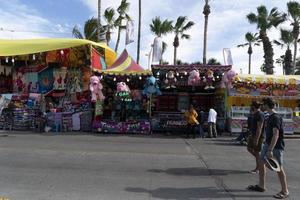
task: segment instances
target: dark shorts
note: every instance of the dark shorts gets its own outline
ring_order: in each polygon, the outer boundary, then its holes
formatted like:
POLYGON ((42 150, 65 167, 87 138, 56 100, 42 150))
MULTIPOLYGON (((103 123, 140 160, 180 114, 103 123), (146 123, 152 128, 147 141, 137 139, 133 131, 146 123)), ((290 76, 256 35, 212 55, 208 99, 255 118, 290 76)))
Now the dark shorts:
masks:
MULTIPOLYGON (((282 166, 283 162, 283 150, 279 149, 273 149, 273 155, 281 166, 282 166)), ((265 160, 265 158, 266 158, 269 146, 270 145, 265 144, 264 143, 261 151, 260 158, 261 160, 265 160)))
POLYGON ((254 136, 251 134, 250 134, 247 139, 248 146, 246 147, 250 150, 252 150, 260 152, 261 150, 264 139, 263 137, 260 138, 257 145, 254 144, 254 136))

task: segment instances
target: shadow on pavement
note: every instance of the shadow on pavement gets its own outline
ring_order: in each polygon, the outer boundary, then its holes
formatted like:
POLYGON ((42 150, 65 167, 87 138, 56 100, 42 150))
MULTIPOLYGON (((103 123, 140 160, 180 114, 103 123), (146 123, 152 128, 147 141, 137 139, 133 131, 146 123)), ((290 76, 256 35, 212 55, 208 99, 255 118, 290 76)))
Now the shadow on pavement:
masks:
POLYGON ((248 171, 234 170, 213 169, 201 168, 193 167, 195 168, 170 168, 165 170, 157 169, 152 169, 148 170, 149 172, 156 173, 164 173, 176 176, 208 176, 212 175, 221 176, 226 176, 230 174, 245 174, 249 173, 248 171))
POLYGON ((258 195, 257 193, 252 195, 235 195, 228 193, 221 189, 219 189, 212 187, 204 187, 200 188, 196 187, 192 188, 179 188, 163 187, 151 190, 145 189, 146 188, 134 187, 128 187, 124 189, 129 192, 140 193, 147 193, 152 196, 150 197, 163 199, 182 200, 192 200, 204 198, 220 198, 220 199, 224 198, 241 197, 247 198, 272 197, 269 195, 258 195))

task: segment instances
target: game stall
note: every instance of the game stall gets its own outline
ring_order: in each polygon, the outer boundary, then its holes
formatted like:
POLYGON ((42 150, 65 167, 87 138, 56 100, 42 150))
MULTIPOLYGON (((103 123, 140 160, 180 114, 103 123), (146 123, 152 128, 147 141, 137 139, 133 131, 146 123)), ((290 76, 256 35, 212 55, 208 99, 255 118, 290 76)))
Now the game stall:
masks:
POLYGON ((92 42, 87 40, 71 39, 36 39, 32 40, 0 40, 0 67, 1 75, 10 81, 4 82, 0 82, 1 94, 11 94, 12 96, 8 105, 6 108, 12 113, 11 120, 13 130, 35 130, 37 127, 41 132, 44 126, 45 130, 58 132, 63 131, 71 131, 75 130, 90 131, 92 123, 92 109, 90 100, 89 85, 89 80, 92 75, 92 67, 97 67, 111 64, 114 60, 115 54, 106 44, 92 42))
POLYGON ((95 73, 102 78, 104 101, 96 101, 95 112, 95 118, 93 124, 94 131, 105 133, 138 133, 147 134, 151 133, 148 106, 149 98, 143 94, 144 85, 151 73, 150 71, 144 69, 135 62, 125 49, 123 52, 110 68, 103 70, 95 70, 95 73))
POLYGON ((300 76, 287 76, 265 75, 246 75, 242 74, 237 76, 235 81, 232 83, 232 87, 228 88, 229 92, 228 103, 229 109, 229 116, 231 123, 231 132, 236 133, 241 132, 243 124, 246 123, 251 103, 254 99, 259 101, 265 97, 271 97, 275 99, 277 104, 275 109, 282 117, 284 121, 284 132, 287 134, 292 134, 299 129, 300 124, 299 121, 299 117, 297 116, 297 112, 299 104, 300 94, 300 76))
POLYGON ((218 113, 217 126, 220 132, 225 131, 225 123, 226 115, 225 107, 226 95, 225 91, 221 86, 223 76, 227 76, 227 72, 231 70, 231 66, 213 65, 153 65, 152 68, 153 75, 159 80, 158 83, 162 94, 154 98, 153 103, 153 107, 152 128, 153 132, 182 132, 186 130, 187 124, 183 114, 188 108, 190 104, 193 104, 197 111, 197 112, 204 111, 205 123, 205 128, 207 125, 207 118, 209 109, 214 107, 218 113))

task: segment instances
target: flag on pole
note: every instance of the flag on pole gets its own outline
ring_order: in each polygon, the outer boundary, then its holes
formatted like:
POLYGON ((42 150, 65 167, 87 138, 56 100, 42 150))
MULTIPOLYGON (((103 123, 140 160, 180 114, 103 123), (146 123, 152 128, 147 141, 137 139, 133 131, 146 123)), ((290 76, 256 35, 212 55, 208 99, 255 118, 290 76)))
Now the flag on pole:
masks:
POLYGON ((153 53, 152 62, 159 62, 162 58, 162 41, 161 37, 157 37, 154 39, 153 48, 153 53))
POLYGON ((223 50, 223 54, 225 65, 233 65, 233 61, 231 51, 229 48, 224 48, 223 50))
POLYGON ((132 20, 128 20, 127 22, 126 29, 126 45, 130 44, 130 43, 134 42, 134 22, 132 20))

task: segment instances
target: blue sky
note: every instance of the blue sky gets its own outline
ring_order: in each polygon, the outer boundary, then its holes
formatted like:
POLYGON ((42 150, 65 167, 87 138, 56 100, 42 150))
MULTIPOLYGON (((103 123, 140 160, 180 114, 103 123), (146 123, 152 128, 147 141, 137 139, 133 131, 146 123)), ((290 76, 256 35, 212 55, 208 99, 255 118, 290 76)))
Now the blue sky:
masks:
MULTIPOLYGON (((27 38, 56 37, 72 37, 71 31, 74 25, 83 26, 84 21, 96 15, 97 9, 97 0, 8 0, 0 0, 0 28, 22 31, 38 31, 36 32, 18 32, 0 31, 0 38, 14 39, 27 38)), ((234 0, 230 1, 226 0, 211 0, 211 15, 209 16, 208 35, 208 58, 213 57, 223 62, 222 48, 230 48, 233 56, 234 68, 236 71, 246 73, 248 60, 247 48, 236 48, 236 45, 244 43, 244 34, 248 31, 256 32, 256 25, 250 25, 247 21, 245 16, 250 12, 255 12, 257 6, 264 4, 269 10, 273 7, 277 7, 282 11, 286 11, 286 0, 234 0)), ((181 41, 178 51, 178 58, 186 62, 202 61, 203 27, 204 20, 202 12, 204 1, 194 0, 142 0, 142 22, 141 65, 146 68, 148 63, 146 55, 150 50, 150 46, 154 38, 149 29, 149 25, 155 16, 159 16, 163 19, 171 19, 175 21, 178 16, 186 16, 197 24, 188 32, 192 35, 190 40, 181 41)), ((260 74, 259 68, 263 61, 263 54, 262 47, 258 47, 254 49, 253 60, 253 73, 260 74)), ((173 59, 173 51, 172 44, 174 35, 170 34, 162 39, 168 44, 168 49, 163 58, 171 63, 173 59)), ((130 13, 137 26, 138 8, 138 0, 128 0, 131 4, 130 13)), ((121 0, 102 0, 102 14, 107 7, 117 7, 121 0)), ((136 58, 136 41, 126 47, 134 59, 136 58)), ((276 30, 271 30, 269 34, 270 38, 274 39, 278 38, 279 32, 276 30)), ((275 59, 282 55, 283 50, 275 46, 275 59)), ((121 44, 119 50, 119 54, 125 47, 124 42, 125 34, 121 37, 121 44)), ((116 29, 112 37, 113 41, 111 45, 114 49, 114 42, 116 39, 116 29)), ((283 73, 279 65, 275 69, 277 74, 283 73)), ((135 36, 137 36, 137 27, 135 36)))

